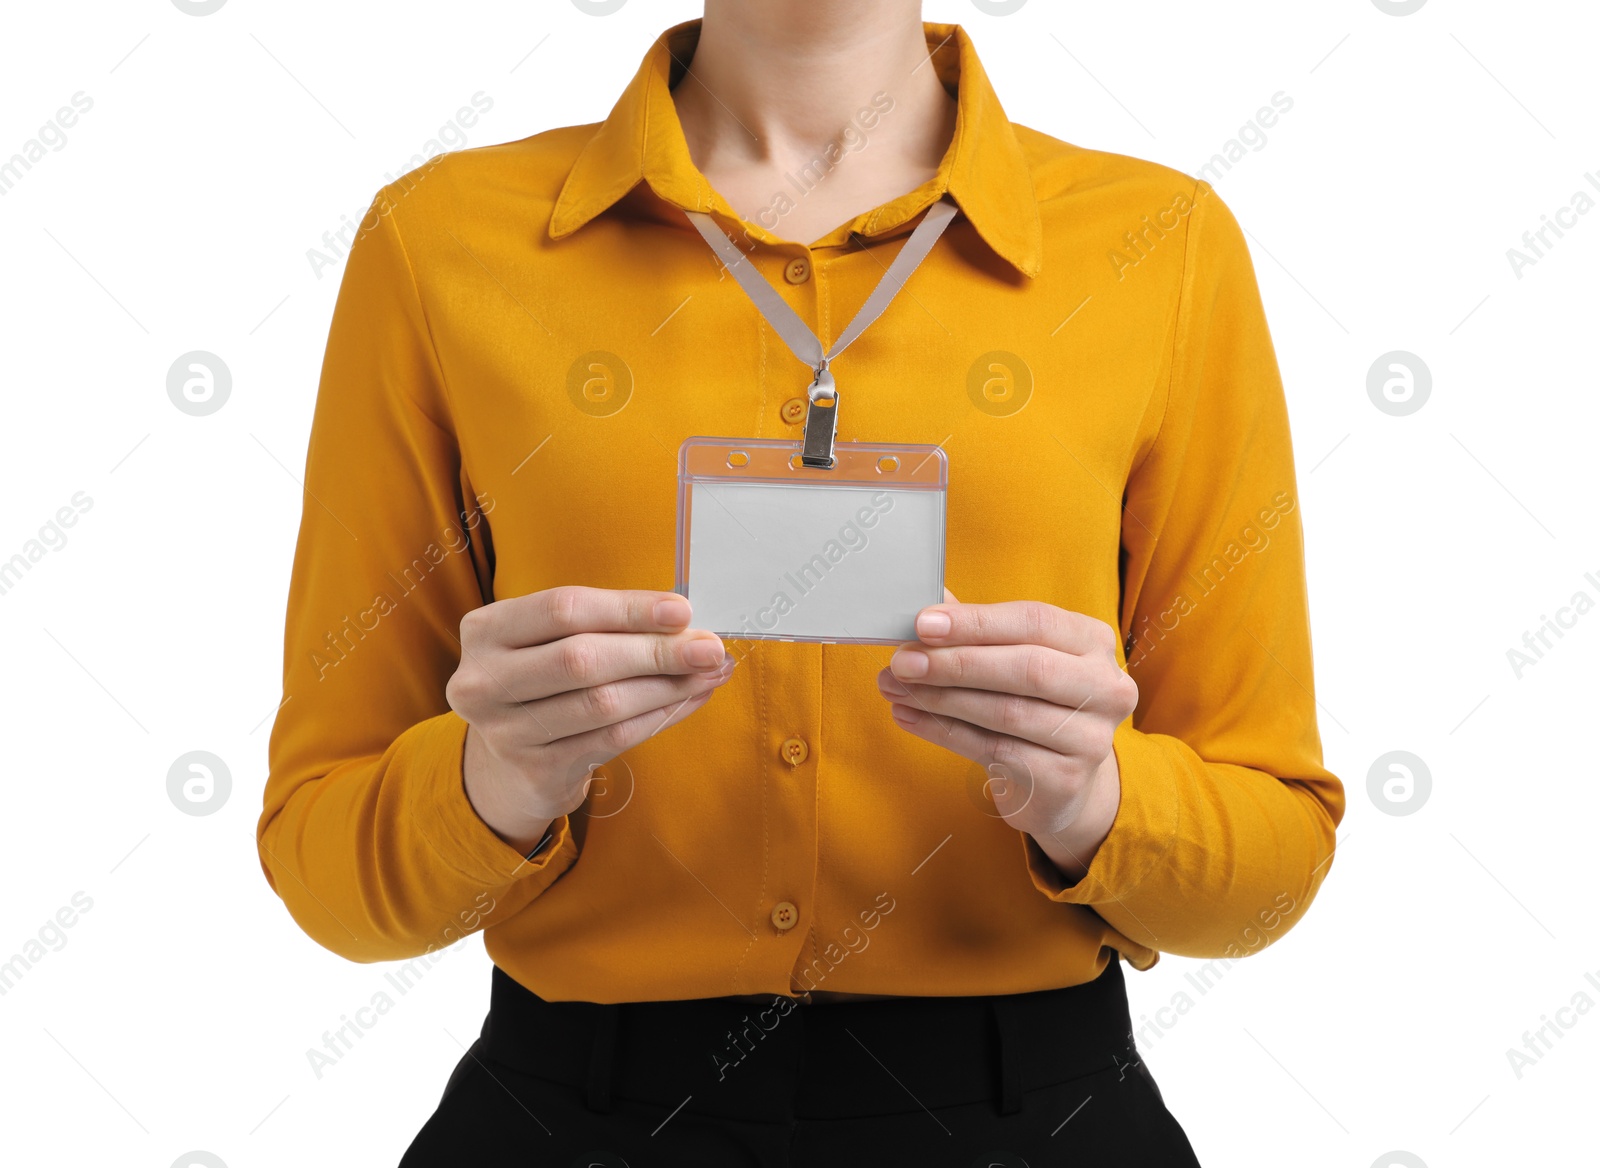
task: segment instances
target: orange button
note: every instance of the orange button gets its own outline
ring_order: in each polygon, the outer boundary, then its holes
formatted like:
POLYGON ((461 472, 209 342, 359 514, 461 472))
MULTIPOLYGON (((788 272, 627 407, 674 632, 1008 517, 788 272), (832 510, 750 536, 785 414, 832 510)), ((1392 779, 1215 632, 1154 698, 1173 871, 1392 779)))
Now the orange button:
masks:
POLYGON ((786 931, 792 928, 798 921, 798 911, 795 905, 786 901, 777 903, 773 909, 771 915, 772 922, 779 930, 786 931))
POLYGON ((793 766, 797 766, 808 757, 808 746, 804 740, 797 737, 788 737, 780 746, 780 756, 793 766))
POLYGON ((811 267, 809 261, 803 257, 797 257, 788 263, 784 272, 786 280, 790 283, 798 285, 807 281, 811 272, 811 267))
POLYGON ((781 408, 781 416, 784 421, 791 424, 799 424, 805 419, 807 404, 806 400, 801 398, 793 398, 785 402, 781 408))

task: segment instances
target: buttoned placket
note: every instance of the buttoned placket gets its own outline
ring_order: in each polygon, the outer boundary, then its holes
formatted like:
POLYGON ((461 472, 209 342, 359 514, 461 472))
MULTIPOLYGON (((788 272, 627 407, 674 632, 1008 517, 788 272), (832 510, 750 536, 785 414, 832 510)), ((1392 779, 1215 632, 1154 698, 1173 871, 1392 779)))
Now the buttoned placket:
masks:
MULTIPOLYGON (((757 928, 739 980, 785 976, 791 992, 804 1002, 812 998, 806 987, 821 979, 813 962, 822 961, 818 936, 830 927, 816 918, 822 843, 818 837, 821 799, 826 798, 822 725, 824 661, 830 645, 764 640, 752 643, 745 655, 757 664, 749 673, 759 705, 758 754, 762 760, 763 860, 758 905, 765 918, 757 928)), ((872 245, 862 233, 865 219, 848 224, 811 246, 760 236, 750 226, 723 213, 719 225, 730 239, 744 238, 741 248, 756 271, 787 302, 827 349, 834 333, 827 276, 830 261, 872 245)), ((752 382, 759 385, 761 401, 779 400, 777 412, 786 435, 798 438, 806 417, 805 387, 810 379, 804 362, 794 360, 781 339, 773 338, 778 358, 765 360, 752 382)))
MULTIPOLYGON (((779 641, 750 643, 745 656, 757 667, 749 672, 760 704, 758 756, 762 759, 764 865, 764 886, 757 892, 764 915, 746 971, 753 980, 756 966, 764 967, 761 976, 784 978, 790 984, 813 957, 818 845, 816 834, 822 698, 822 645, 779 641)), ((826 265, 815 251, 801 243, 755 240, 747 252, 761 273, 821 337, 826 265)), ((770 387, 767 400, 777 399, 780 433, 798 438, 804 422, 809 372, 775 340, 778 351, 762 372, 770 387)), ((809 1001, 809 994, 796 992, 801 1001, 809 1001)))

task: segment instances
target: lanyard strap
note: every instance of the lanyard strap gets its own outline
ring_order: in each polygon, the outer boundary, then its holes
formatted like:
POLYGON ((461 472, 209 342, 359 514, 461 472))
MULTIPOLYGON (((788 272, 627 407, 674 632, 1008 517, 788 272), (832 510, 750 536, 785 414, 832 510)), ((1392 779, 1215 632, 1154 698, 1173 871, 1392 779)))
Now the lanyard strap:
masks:
POLYGON ((956 204, 947 195, 931 205, 868 298, 830 348, 824 351, 820 340, 708 214, 695 211, 684 212, 762 314, 799 360, 816 371, 808 393, 808 410, 801 456, 803 465, 824 468, 833 466, 833 442, 837 421, 838 394, 828 365, 883 313, 958 212, 956 204))
POLYGON ((885 310, 890 302, 931 249, 937 239, 959 210, 947 196, 932 205, 897 255, 865 303, 825 354, 819 339, 707 213, 691 211, 684 212, 771 325, 799 359, 815 370, 823 370, 885 310))

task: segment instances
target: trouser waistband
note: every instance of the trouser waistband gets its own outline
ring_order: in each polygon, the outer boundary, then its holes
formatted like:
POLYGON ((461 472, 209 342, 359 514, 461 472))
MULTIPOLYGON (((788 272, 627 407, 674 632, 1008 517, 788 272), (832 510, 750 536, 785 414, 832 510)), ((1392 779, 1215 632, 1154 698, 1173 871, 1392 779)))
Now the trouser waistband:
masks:
POLYGON ((802 1006, 779 995, 767 1006, 725 998, 610 1004, 544 1001, 495 966, 490 1011, 483 1028, 483 1055, 493 1063, 580 1089, 593 1111, 606 1112, 613 1097, 673 1107, 684 1104, 703 1114, 749 1119, 837 1118, 868 1116, 994 1100, 1005 1115, 1021 1108, 1021 1093, 1136 1061, 1122 970, 1114 953, 1098 979, 1082 985, 1015 995, 905 998, 802 1006))

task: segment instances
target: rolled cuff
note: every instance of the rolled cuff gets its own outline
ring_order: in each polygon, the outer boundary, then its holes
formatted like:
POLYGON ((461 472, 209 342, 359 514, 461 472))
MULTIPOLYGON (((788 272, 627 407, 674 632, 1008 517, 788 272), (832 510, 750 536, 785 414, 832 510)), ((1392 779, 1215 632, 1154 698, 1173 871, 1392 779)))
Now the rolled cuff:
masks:
POLYGON ((496 888, 536 881, 543 890, 577 860, 578 846, 565 814, 550 823, 550 837, 528 857, 500 838, 480 817, 465 793, 463 763, 467 723, 452 710, 420 723, 405 733, 407 750, 416 752, 419 774, 426 776, 416 793, 413 805, 419 832, 442 862, 480 886, 496 888))
POLYGON ((1121 929, 1114 910, 1119 906, 1136 913, 1126 902, 1133 898, 1149 875, 1166 861, 1176 842, 1179 828, 1179 804, 1176 770, 1159 744, 1124 720, 1114 734, 1113 747, 1120 773, 1121 799, 1111 830, 1096 852, 1084 876, 1072 884, 1029 834, 1022 834, 1026 867, 1035 887, 1053 901, 1102 908, 1110 905, 1110 911, 1100 914, 1121 929))

